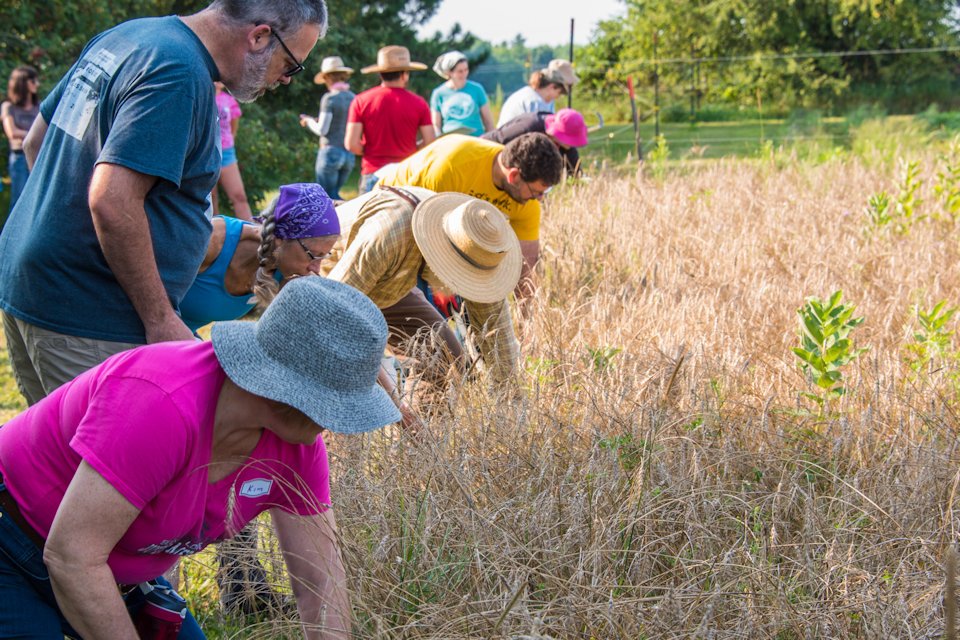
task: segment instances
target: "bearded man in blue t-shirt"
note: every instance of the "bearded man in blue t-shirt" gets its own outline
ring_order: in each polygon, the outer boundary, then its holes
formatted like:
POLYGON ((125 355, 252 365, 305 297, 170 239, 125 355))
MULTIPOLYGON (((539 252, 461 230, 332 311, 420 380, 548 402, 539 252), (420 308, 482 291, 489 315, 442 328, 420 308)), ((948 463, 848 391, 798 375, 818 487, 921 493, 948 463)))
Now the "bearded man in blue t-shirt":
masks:
POLYGON ((178 304, 193 281, 206 250, 211 228, 208 197, 219 176, 220 150, 213 81, 220 80, 239 101, 251 102, 276 85, 288 84, 327 27, 325 0, 217 0, 195 15, 131 20, 94 37, 45 101, 23 145, 33 172, 0 237, 0 303, 7 343, 18 385, 30 404, 115 353, 146 343, 194 339, 178 314, 178 304))

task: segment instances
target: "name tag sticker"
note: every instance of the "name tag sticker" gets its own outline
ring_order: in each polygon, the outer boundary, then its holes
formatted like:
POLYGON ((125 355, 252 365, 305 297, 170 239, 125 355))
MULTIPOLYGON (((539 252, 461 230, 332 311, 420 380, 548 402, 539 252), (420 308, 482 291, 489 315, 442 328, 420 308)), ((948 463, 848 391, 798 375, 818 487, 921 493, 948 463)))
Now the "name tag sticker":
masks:
POLYGON ((259 478, 244 482, 241 486, 239 493, 241 496, 249 498, 257 498, 269 494, 272 487, 273 481, 267 479, 259 478))

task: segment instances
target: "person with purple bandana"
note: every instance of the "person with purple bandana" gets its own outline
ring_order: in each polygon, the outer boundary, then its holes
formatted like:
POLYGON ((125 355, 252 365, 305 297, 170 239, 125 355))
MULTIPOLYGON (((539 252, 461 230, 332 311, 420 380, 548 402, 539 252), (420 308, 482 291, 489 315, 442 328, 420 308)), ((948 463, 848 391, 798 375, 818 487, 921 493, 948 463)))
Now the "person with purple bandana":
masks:
MULTIPOLYGON (((311 183, 281 185, 278 194, 263 212, 260 225, 230 217, 216 216, 213 220, 213 233, 199 274, 180 305, 180 314, 185 324, 194 332, 212 322, 236 320, 246 315, 259 303, 266 305, 275 297, 280 285, 294 278, 319 272, 321 262, 339 237, 340 226, 333 202, 321 186, 311 183)), ((268 584, 266 573, 257 559, 256 531, 250 527, 238 533, 232 541, 219 545, 221 569, 219 577, 221 603, 227 612, 253 613, 259 609, 279 606, 279 600, 268 584)))
POLYGON ((321 186, 311 183, 300 183, 281 186, 277 197, 272 200, 261 216, 262 226, 233 218, 217 216, 213 220, 213 233, 198 275, 180 305, 180 316, 193 332, 212 322, 240 319, 259 303, 268 304, 276 294, 280 284, 291 278, 320 272, 321 261, 329 252, 340 235, 340 225, 333 202, 321 186))

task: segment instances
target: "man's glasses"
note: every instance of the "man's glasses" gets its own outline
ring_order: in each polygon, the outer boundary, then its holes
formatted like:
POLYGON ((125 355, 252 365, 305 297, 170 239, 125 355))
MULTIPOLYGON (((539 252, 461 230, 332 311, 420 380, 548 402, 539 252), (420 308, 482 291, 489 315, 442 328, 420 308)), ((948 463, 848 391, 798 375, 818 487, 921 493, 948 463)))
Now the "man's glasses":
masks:
POLYGON ((311 261, 315 261, 322 260, 330 256, 329 252, 325 254, 318 256, 311 252, 305 244, 300 239, 296 239, 298 243, 310 259, 311 261))
POLYGON ((541 191, 541 190, 534 189, 530 182, 524 182, 528 190, 532 194, 532 198, 540 200, 545 196, 552 190, 552 186, 547 187, 541 191))
POLYGON ((303 71, 305 68, 302 63, 298 61, 296 57, 292 52, 285 44, 275 29, 271 28, 271 34, 274 35, 285 52, 294 63, 294 66, 284 71, 283 75, 286 77, 291 77, 303 71))

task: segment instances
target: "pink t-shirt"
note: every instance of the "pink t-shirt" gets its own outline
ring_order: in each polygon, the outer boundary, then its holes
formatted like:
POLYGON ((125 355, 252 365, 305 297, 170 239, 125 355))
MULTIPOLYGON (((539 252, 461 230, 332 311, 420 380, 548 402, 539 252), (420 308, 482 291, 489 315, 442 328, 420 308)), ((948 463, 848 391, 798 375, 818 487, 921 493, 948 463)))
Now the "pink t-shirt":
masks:
POLYGON ((229 94, 224 91, 220 91, 216 96, 216 103, 218 112, 221 137, 222 149, 228 149, 234 147, 235 143, 231 125, 232 121, 242 117, 242 112, 239 103, 229 94))
POLYGON ((230 537, 262 511, 275 507, 300 515, 320 514, 329 502, 328 460, 322 438, 309 446, 286 443, 266 429, 244 466, 216 483, 208 483, 207 470, 211 457, 214 413, 224 376, 210 342, 174 342, 145 346, 117 355, 65 385, 0 428, 0 473, 28 522, 45 537, 81 459, 86 461, 141 512, 109 555, 108 563, 118 583, 135 583, 157 577, 173 565, 177 557, 198 552, 208 544, 230 537))
POLYGON ((361 174, 371 174, 386 165, 400 161, 417 151, 416 141, 419 127, 432 126, 430 107, 424 99, 412 92, 402 88, 378 86, 362 92, 355 97, 348 110, 348 122, 362 123, 363 131, 361 139, 364 149, 361 165, 361 174))

